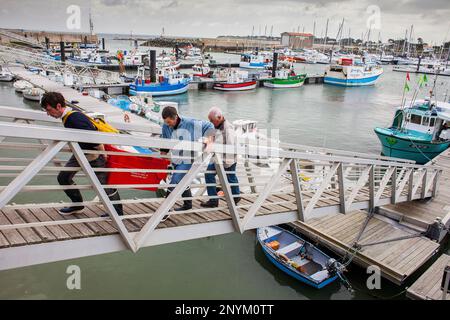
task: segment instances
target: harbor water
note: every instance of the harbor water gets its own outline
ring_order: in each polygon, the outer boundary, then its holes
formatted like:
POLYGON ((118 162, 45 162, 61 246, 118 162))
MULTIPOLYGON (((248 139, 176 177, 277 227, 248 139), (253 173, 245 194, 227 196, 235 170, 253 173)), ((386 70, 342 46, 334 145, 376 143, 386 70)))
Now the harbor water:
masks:
MULTIPOLYGON (((350 266, 347 275, 356 292, 350 293, 338 281, 320 290, 312 289, 283 273, 268 261, 256 241, 254 231, 249 231, 242 235, 237 233, 140 249, 137 254, 122 252, 34 266, 0 272, 0 299, 367 299, 395 297, 402 299, 404 287, 398 287, 383 279, 381 283, 381 290, 368 290, 366 286, 367 274, 365 270, 354 265, 350 266), (69 290, 65 284, 69 275, 65 272, 70 265, 78 265, 81 270, 81 290, 69 290)), ((384 74, 375 86, 362 88, 344 88, 325 85, 306 85, 300 88, 276 90, 261 88, 247 92, 219 92, 211 90, 190 90, 184 95, 157 98, 158 100, 177 101, 182 115, 206 119, 209 108, 216 105, 223 110, 229 120, 244 119, 257 120, 259 129, 278 130, 281 141, 306 145, 380 154, 380 144, 372 129, 376 126, 384 126, 390 123, 396 107, 400 102, 405 74, 391 71, 392 66, 386 66, 384 74)), ((0 100, 2 105, 34 109, 39 109, 38 104, 24 101, 13 89, 12 84, 0 82, 0 100)), ((438 78, 436 88, 437 98, 442 99, 450 85, 450 78, 438 78)), ((297 72, 322 73, 325 66, 296 64, 297 72)), ((419 97, 425 96, 432 86, 434 78, 430 76, 428 86, 424 87, 419 97)), ((222 59, 236 60, 236 56, 217 54, 222 59)), ((411 83, 416 83, 416 76, 411 74, 411 83)), ((410 278, 406 285, 412 283, 417 277, 410 278)), ((448 245, 443 251, 450 252, 448 245)))

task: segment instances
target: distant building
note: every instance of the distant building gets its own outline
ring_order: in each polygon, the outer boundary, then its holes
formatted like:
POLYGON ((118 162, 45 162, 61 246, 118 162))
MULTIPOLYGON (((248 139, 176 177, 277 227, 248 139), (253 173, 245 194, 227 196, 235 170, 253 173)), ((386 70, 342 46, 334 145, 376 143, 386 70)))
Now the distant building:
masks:
POLYGON ((311 48, 313 47, 314 35, 309 33, 284 32, 281 35, 281 45, 292 49, 307 48, 311 48))

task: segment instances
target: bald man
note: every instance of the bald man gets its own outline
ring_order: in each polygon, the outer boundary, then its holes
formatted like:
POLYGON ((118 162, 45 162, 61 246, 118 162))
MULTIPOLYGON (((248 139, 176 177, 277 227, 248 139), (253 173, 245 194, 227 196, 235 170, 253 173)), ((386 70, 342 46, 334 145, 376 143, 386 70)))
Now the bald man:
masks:
MULTIPOLYGON (((216 107, 214 107, 209 110, 208 117, 209 121, 213 124, 216 130, 214 138, 214 142, 218 144, 231 145, 235 145, 235 131, 233 126, 230 122, 226 120, 221 110, 216 107)), ((240 195, 240 190, 238 184, 238 179, 235 173, 236 169, 237 159, 236 155, 230 155, 224 154, 223 159, 223 163, 225 171, 229 171, 234 173, 227 173, 228 182, 236 185, 231 185, 232 195, 240 195)), ((210 163, 207 169, 209 171, 214 171, 214 173, 205 173, 205 180, 207 184, 215 184, 217 172, 215 172, 215 167, 214 163, 210 163)), ((208 208, 218 207, 218 198, 210 199, 206 202, 201 203, 201 206, 208 208)), ((207 189, 208 196, 212 197, 217 195, 217 191, 216 186, 208 186, 207 189)), ((233 197, 236 204, 240 201, 240 197, 233 197)))

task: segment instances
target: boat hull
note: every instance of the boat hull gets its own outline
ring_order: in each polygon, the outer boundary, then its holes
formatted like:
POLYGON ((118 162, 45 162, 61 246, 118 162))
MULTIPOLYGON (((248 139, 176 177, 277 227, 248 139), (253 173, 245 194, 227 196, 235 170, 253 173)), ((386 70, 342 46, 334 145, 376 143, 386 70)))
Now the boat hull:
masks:
POLYGON ((27 100, 39 102, 41 98, 41 96, 39 95, 31 95, 24 93, 23 94, 23 98, 27 100))
POLYGON ((273 88, 297 88, 303 85, 305 80, 306 79, 303 78, 299 79, 273 79, 265 81, 264 81, 263 85, 266 87, 273 88))
POLYGON ((0 81, 3 82, 10 82, 14 80, 14 76, 9 74, 5 75, 0 75, 0 81))
MULTIPOLYGON (((296 279, 308 285, 318 289, 322 288, 339 278, 337 274, 331 274, 327 273, 327 276, 322 278, 319 280, 290 268, 286 263, 280 262, 281 260, 275 256, 279 255, 274 251, 271 252, 266 243, 270 241, 277 240, 281 243, 286 240, 287 237, 292 239, 288 241, 292 243, 298 242, 303 243, 301 246, 309 246, 308 253, 309 254, 316 257, 314 258, 318 260, 322 259, 322 263, 331 258, 317 248, 295 235, 277 226, 270 227, 265 227, 257 229, 257 239, 264 253, 269 260, 273 264, 282 271, 296 279), (280 240, 284 236, 284 240, 280 240), (281 238, 280 236, 281 231, 281 238)), ((285 243, 285 248, 291 246, 285 243)))
POLYGON ((399 137, 394 134, 388 134, 385 129, 379 128, 375 128, 375 132, 381 143, 382 147, 382 154, 386 156, 411 160, 415 161, 419 164, 425 164, 450 147, 450 141, 439 143, 433 143, 430 141, 418 141, 414 139, 407 139, 399 137))
POLYGON ((214 89, 222 91, 240 91, 251 90, 256 88, 256 81, 248 81, 250 82, 236 83, 231 84, 227 83, 215 83, 213 87, 214 89))
POLYGON ((320 289, 333 282, 337 279, 337 276, 334 276, 318 284, 309 280, 306 278, 301 276, 296 273, 293 272, 285 266, 277 261, 265 250, 263 250, 265 255, 269 260, 271 262, 279 269, 287 274, 300 281, 308 285, 317 289, 320 289))
POLYGON ((181 94, 187 92, 189 83, 172 85, 162 86, 141 86, 133 84, 130 87, 129 93, 132 95, 146 95, 157 96, 174 95, 181 94))
POLYGON ((264 69, 267 65, 268 64, 262 63, 254 63, 244 62, 240 62, 239 66, 240 68, 251 69, 264 69))
POLYGON ((374 85, 378 80, 381 74, 377 75, 364 78, 354 79, 345 79, 336 77, 326 76, 324 79, 324 83, 332 85, 347 87, 351 87, 366 86, 374 85))

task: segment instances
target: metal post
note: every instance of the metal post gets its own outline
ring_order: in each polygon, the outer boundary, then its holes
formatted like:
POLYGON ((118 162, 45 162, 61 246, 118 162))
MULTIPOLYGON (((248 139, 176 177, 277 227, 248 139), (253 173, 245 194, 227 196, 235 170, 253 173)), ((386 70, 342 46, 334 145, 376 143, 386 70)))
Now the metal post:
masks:
POLYGON ((154 50, 150 50, 150 81, 152 82, 156 82, 156 51, 154 50))
POLYGON ((372 165, 370 166, 369 177, 369 209, 372 213, 375 207, 375 192, 374 173, 374 165, 372 165))
POLYGON ((446 300, 447 293, 448 293, 450 278, 450 265, 449 265, 444 268, 444 273, 441 287, 443 292, 442 295, 442 300, 446 300))
POLYGON ((301 191, 301 185, 299 175, 299 168, 297 163, 295 159, 294 158, 291 162, 290 167, 292 180, 295 194, 296 198, 297 212, 298 212, 299 220, 303 222, 305 221, 303 213, 304 209, 303 201, 301 191))
POLYGON ((420 68, 422 56, 420 55, 418 58, 417 71, 418 73, 420 68))
POLYGON ((240 220, 239 213, 234 200, 230 185, 229 186, 227 175, 223 165, 223 161, 220 154, 215 154, 215 160, 216 160, 215 164, 216 172, 223 190, 227 204, 235 229, 243 234, 244 230, 241 226, 240 220))
POLYGON ((424 168, 425 172, 423 177, 421 191, 421 197, 423 200, 426 196, 427 177, 427 173, 428 174, 426 167, 425 170, 424 168))
POLYGON ((105 48, 105 38, 102 38, 102 49, 104 52, 105 48))
POLYGON ((344 171, 343 164, 342 162, 339 166, 338 171, 339 195, 340 199, 340 212, 344 214, 346 214, 347 213, 345 201, 345 192, 344 175, 344 171))
POLYGON ((60 41, 60 52, 61 62, 65 62, 66 58, 65 60, 65 43, 62 41, 60 41))
POLYGON ((278 58, 278 53, 276 52, 274 52, 273 57, 272 74, 272 78, 275 78, 277 66, 278 58))

